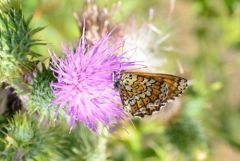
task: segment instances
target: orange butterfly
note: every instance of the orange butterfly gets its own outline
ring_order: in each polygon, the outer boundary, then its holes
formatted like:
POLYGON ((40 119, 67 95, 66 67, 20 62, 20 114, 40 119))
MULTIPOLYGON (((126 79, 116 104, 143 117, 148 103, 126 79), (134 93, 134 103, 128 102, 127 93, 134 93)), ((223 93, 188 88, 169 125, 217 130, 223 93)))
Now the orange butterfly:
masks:
POLYGON ((120 96, 122 101, 123 107, 126 112, 130 113, 134 116, 138 116, 143 117, 146 115, 151 115, 154 111, 158 111, 170 100, 174 100, 174 98, 180 96, 185 90, 188 86, 188 81, 184 78, 172 75, 164 74, 149 73, 139 72, 123 72, 119 73, 114 73, 113 79, 114 81, 114 88, 120 92, 120 96))

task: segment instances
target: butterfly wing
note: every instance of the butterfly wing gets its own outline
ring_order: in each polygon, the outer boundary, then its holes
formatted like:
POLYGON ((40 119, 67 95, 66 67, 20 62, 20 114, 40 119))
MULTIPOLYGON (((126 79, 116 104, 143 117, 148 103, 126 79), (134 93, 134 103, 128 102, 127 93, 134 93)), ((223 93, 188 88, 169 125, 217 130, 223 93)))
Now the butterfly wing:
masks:
POLYGON ((180 96, 188 86, 188 81, 185 79, 177 76, 165 74, 144 73, 140 72, 121 72, 121 78, 120 82, 121 86, 120 95, 122 100, 123 106, 126 111, 130 113, 134 116, 138 116, 143 117, 146 115, 151 115, 155 111, 159 111, 161 107, 162 107, 168 102, 166 101, 172 100, 176 97, 180 96))

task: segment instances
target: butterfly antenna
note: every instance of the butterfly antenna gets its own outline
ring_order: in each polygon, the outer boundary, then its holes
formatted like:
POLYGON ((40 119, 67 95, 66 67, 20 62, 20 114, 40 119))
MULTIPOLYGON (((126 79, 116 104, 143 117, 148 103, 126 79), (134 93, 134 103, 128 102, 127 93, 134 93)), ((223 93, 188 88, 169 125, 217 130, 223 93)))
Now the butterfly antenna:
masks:
POLYGON ((133 71, 143 69, 147 69, 148 67, 146 65, 138 64, 142 66, 142 67, 132 69, 133 71))
POLYGON ((180 74, 183 74, 184 72, 184 71, 183 67, 181 63, 177 58, 176 62, 177 60, 177 64, 180 74))
MULTIPOLYGON (((122 70, 122 63, 120 63, 120 68, 119 66, 120 71, 119 69, 120 73, 122 70)), ((119 73, 118 72, 118 74, 119 74, 119 73)))

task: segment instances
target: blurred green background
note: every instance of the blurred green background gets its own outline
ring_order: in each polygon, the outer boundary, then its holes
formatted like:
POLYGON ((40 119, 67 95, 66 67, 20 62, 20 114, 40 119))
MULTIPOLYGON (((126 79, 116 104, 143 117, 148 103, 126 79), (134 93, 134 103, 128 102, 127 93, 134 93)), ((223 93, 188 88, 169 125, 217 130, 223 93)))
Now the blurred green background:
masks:
MULTIPOLYGON (((100 156, 105 157, 109 160, 123 161, 183 161, 187 160, 206 161, 240 161, 240 93, 240 87, 239 83, 240 77, 240 4, 239 0, 183 0, 179 1, 171 0, 168 1, 164 0, 120 0, 120 5, 119 10, 112 15, 112 21, 121 25, 125 28, 131 28, 128 21, 134 19, 137 25, 131 31, 138 30, 148 20, 150 7, 154 10, 154 16, 151 22, 164 33, 172 35, 162 45, 171 45, 171 50, 162 50, 160 44, 159 55, 168 61, 160 68, 167 73, 174 73, 179 74, 180 66, 184 71, 184 76, 190 79, 192 83, 179 102, 180 109, 171 117, 164 121, 159 117, 164 117, 164 110, 160 114, 153 117, 148 117, 142 120, 136 119, 133 120, 135 127, 127 127, 128 133, 119 130, 119 136, 111 135, 107 138, 107 148, 97 152, 99 156, 92 157, 96 160, 102 160, 100 156)), ((23 11, 26 16, 33 14, 33 19, 32 26, 45 26, 47 27, 36 36, 49 44, 35 49, 46 57, 48 56, 48 48, 61 54, 61 44, 66 43, 72 43, 77 41, 80 35, 78 27, 73 15, 73 12, 82 10, 84 2, 83 0, 73 0, 67 1, 61 0, 23 0, 23 11)), ((59 153, 50 160, 88 160, 80 157, 86 153, 93 154, 88 146, 87 141, 82 135, 84 132, 78 130, 74 131, 69 136, 67 130, 56 129, 60 131, 56 135, 63 133, 65 139, 59 140, 59 142, 67 142, 62 144, 64 148, 56 149, 59 153)), ((102 7, 110 8, 119 1, 111 0, 100 0, 96 3, 102 7)), ((166 109, 170 109, 175 104, 170 104, 166 109)), ((43 158, 39 157, 35 160, 46 160, 43 158)), ((97 138, 88 138, 91 142, 97 138)), ((101 146, 101 142, 100 144, 91 146, 101 146)), ((155 50, 154 54, 159 54, 155 50)))

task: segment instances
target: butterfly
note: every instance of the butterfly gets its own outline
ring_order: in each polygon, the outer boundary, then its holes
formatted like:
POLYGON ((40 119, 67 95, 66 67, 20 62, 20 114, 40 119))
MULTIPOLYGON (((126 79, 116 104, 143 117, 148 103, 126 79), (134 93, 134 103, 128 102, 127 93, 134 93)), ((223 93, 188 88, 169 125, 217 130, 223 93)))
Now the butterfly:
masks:
POLYGON ((175 97, 179 97, 185 90, 188 86, 188 80, 184 78, 178 76, 166 74, 153 73, 137 72, 122 72, 118 73, 114 72, 113 77, 114 86, 115 90, 119 91, 123 106, 124 110, 134 116, 143 117, 147 115, 152 115, 153 112, 158 111, 164 106, 171 100, 174 100, 175 97))

